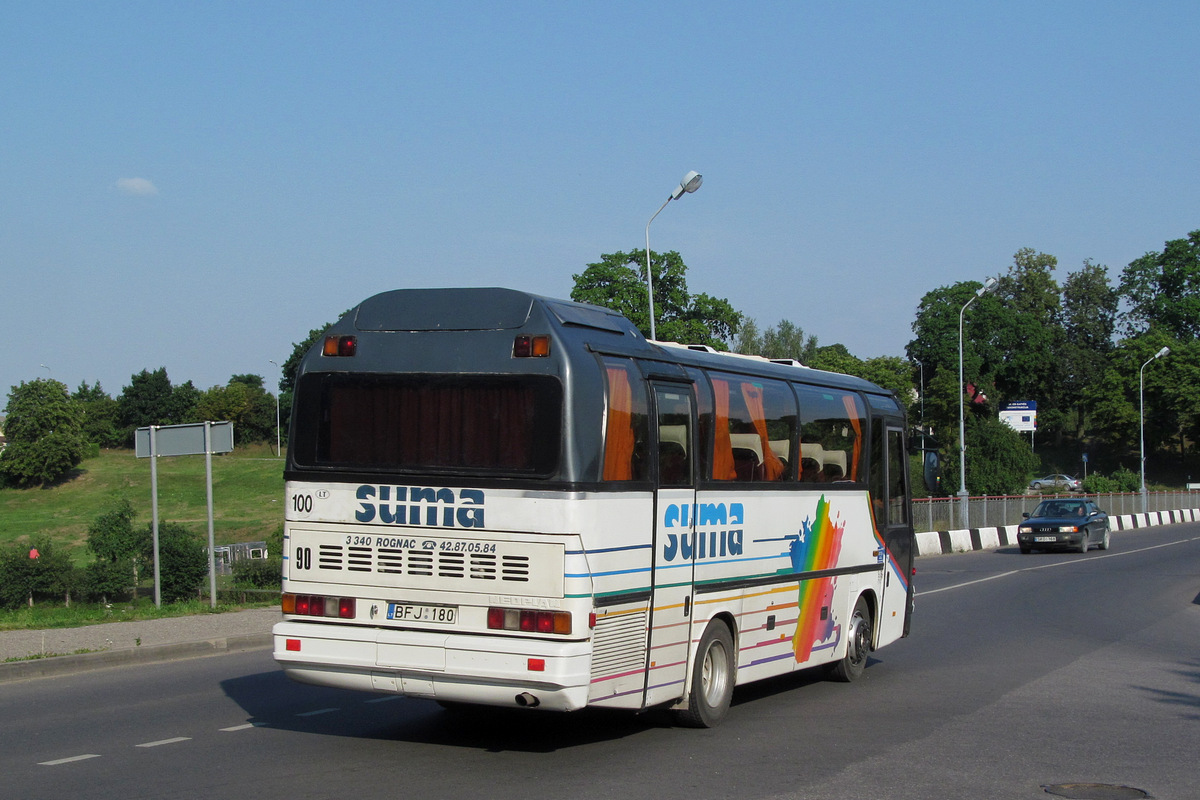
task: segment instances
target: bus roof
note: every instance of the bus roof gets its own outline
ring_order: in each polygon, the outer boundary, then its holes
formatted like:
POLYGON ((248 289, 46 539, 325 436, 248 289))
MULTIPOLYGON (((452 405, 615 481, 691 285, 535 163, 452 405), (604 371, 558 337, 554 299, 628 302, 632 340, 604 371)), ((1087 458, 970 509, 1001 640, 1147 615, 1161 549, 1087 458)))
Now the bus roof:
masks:
POLYGON ((546 297, 517 290, 494 288, 471 288, 398 289, 379 293, 363 301, 330 328, 330 333, 369 332, 499 331, 552 326, 564 341, 601 353, 836 387, 875 394, 892 395, 890 391, 858 377, 812 369, 792 360, 772 360, 761 357, 716 351, 708 346, 646 340, 634 324, 618 312, 599 306, 546 297))

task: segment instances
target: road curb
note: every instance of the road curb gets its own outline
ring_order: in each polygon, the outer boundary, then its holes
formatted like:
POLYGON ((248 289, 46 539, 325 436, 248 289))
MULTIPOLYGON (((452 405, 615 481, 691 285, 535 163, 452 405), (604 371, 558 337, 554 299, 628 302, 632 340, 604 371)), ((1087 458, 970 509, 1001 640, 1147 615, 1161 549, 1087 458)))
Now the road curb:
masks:
MULTIPOLYGON (((940 555, 991 549, 1008 546, 1015 546, 1018 525, 1003 526, 956 530, 924 532, 916 534, 917 556, 940 555)), ((1156 526, 1200 521, 1200 509, 1183 509, 1109 517, 1112 531, 1127 531, 1156 526)))
POLYGON ((272 648, 273 639, 271 633, 262 633, 213 638, 197 641, 124 649, 14 661, 0 664, 0 683, 61 676, 135 664, 148 664, 246 651, 272 648))

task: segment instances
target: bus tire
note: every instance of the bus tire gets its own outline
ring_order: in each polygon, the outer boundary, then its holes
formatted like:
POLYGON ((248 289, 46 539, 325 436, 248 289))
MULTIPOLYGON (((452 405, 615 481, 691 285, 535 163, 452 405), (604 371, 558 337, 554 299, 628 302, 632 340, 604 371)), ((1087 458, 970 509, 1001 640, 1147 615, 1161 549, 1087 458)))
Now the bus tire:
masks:
POLYGON ((844 682, 856 681, 862 675, 872 648, 873 631, 870 609, 865 597, 859 596, 847 628, 847 653, 841 660, 833 664, 830 673, 834 679, 844 682))
POLYGON ((688 707, 677 711, 676 716, 679 723, 687 727, 713 727, 723 720, 729 709, 736 677, 736 660, 732 634, 727 626, 719 620, 713 620, 708 626, 697 650, 691 677, 688 707))

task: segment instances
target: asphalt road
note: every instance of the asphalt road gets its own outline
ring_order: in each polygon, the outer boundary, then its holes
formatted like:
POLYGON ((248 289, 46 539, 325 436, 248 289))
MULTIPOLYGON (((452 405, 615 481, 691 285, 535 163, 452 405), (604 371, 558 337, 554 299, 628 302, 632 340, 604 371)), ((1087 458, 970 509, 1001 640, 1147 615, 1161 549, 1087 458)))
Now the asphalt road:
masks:
POLYGON ((1200 525, 1178 525, 1114 535, 1111 552, 1018 555, 1015 548, 919 559, 917 612, 911 637, 877 653, 860 683, 840 685, 808 673, 741 688, 727 722, 715 730, 680 730, 663 714, 495 712, 451 713, 429 702, 301 686, 284 679, 267 652, 258 651, 0 685, 0 795, 6 798, 443 798, 726 798, 1045 799, 1044 785, 1093 783, 1140 788, 1159 800, 1200 799, 1196 752, 1200 738, 1200 525))

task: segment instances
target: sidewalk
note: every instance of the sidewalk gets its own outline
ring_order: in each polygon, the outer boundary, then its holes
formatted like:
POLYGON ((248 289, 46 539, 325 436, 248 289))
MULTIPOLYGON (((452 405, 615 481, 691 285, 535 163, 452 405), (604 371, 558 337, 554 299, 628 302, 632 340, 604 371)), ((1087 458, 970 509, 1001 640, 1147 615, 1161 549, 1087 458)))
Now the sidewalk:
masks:
POLYGON ((268 649, 271 645, 271 627, 282 618, 278 607, 217 614, 203 614, 153 620, 107 623, 76 628, 37 630, 0 631, 0 683, 88 671, 94 669, 136 663, 147 663, 254 649, 268 649), (42 654, 57 654, 50 657, 36 657, 42 654), (5 661, 10 658, 25 659, 18 661, 5 661))

